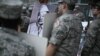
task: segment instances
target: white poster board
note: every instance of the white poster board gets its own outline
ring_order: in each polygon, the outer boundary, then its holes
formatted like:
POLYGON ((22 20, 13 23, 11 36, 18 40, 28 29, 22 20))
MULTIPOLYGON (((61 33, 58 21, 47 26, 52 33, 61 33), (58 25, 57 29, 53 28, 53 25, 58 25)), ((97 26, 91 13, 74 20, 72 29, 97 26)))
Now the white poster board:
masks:
POLYGON ((51 35, 52 30, 53 26, 54 23, 57 16, 56 17, 56 13, 49 13, 45 15, 43 28, 43 35, 44 37, 48 37, 48 39, 51 35))
POLYGON ((31 35, 26 34, 28 35, 26 35, 20 34, 26 37, 23 38, 25 38, 24 43, 28 44, 29 45, 34 47, 35 53, 36 56, 46 56, 46 52, 47 44, 48 41, 47 38, 43 37, 39 37, 31 35))

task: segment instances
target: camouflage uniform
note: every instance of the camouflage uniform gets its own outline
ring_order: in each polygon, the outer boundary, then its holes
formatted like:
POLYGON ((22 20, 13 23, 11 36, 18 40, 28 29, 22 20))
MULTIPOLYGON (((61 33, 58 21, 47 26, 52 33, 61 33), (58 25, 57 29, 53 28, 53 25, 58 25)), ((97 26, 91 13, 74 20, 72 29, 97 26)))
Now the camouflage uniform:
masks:
POLYGON ((100 56, 100 14, 98 18, 97 16, 97 20, 96 18, 90 25, 89 29, 87 30, 87 34, 86 37, 87 35, 85 42, 85 43, 81 56, 100 56))
MULTIPOLYGON (((5 26, 9 22, 11 24, 11 21, 10 22, 8 21, 8 22, 4 20, 17 20, 17 19, 20 19, 21 9, 22 9, 22 4, 24 3, 21 0, 3 0, 0 2, 0 21, 2 25, 1 25, 2 27, 0 27, 0 56, 34 56, 34 50, 33 47, 28 44, 27 44, 27 42, 25 41, 25 38, 28 38, 28 35, 26 34, 15 31, 14 30, 11 30, 11 29, 14 29, 13 27, 11 27, 12 25, 9 25, 9 27, 8 26, 5 26), (4 22, 7 22, 7 23, 4 22), (10 28, 10 29, 7 29, 10 28)), ((18 21, 17 22, 15 21, 12 24, 14 24, 13 26, 15 25, 16 26, 16 23, 18 23, 18 21), (14 23, 15 22, 15 24, 14 23)), ((18 26, 19 24, 17 24, 18 26)), ((16 28, 18 28, 16 27, 16 28)))
POLYGON ((28 37, 27 38, 28 35, 23 33, 19 33, 13 30, 5 28, 0 27, 0 56, 34 56, 35 55, 34 52, 34 48, 29 45, 25 42, 25 35, 26 37, 27 39, 28 37), (27 36, 26 36, 26 35, 27 35, 27 36))
POLYGON ((70 12, 69 12, 67 13, 66 13, 59 17, 54 25, 54 26, 51 38, 49 42, 50 43, 58 47, 57 51, 56 52, 55 56, 76 56, 77 54, 80 41, 80 39, 82 28, 81 21, 70 12))

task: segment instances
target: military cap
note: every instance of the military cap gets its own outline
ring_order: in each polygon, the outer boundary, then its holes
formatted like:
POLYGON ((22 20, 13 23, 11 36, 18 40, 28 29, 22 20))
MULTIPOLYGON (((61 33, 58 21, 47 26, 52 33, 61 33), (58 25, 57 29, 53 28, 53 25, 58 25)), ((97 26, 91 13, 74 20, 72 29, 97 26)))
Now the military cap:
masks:
POLYGON ((21 0, 2 0, 0 3, 0 18, 7 19, 16 19, 20 17, 22 7, 23 3, 21 0))
POLYGON ((75 1, 73 0, 58 0, 58 3, 60 3, 64 2, 68 4, 72 3, 71 4, 73 3, 74 5, 75 1))

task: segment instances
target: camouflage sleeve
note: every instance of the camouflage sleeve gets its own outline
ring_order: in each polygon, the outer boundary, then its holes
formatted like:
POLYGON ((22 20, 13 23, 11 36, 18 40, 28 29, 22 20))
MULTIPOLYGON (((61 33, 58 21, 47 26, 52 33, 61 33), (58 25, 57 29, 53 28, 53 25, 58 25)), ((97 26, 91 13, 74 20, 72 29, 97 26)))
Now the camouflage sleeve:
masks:
POLYGON ((88 30, 86 35, 85 42, 82 52, 82 54, 80 55, 85 56, 90 56, 90 54, 96 42, 96 35, 98 30, 96 29, 98 28, 97 24, 94 24, 97 22, 93 22, 90 26, 88 30))
POLYGON ((66 25, 63 21, 57 20, 54 25, 51 38, 49 42, 49 43, 57 46, 61 44, 61 43, 65 38, 67 34, 68 30, 68 24, 66 27, 66 25))

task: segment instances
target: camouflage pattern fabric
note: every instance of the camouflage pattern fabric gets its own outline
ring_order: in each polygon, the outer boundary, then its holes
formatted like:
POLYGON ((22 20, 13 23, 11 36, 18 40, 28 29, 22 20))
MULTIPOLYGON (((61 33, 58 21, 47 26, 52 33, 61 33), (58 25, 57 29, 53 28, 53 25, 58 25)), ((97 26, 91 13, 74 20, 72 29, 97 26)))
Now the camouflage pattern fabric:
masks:
POLYGON ((34 48, 29 45, 25 43, 24 42, 24 38, 21 38, 26 36, 22 35, 18 35, 21 34, 17 32, 9 29, 4 28, 0 28, 0 56, 35 56, 34 52, 34 48))
POLYGON ((94 20, 90 25, 88 31, 87 29, 87 34, 85 39, 85 43, 83 49, 81 56, 100 56, 100 14, 97 18, 97 19, 94 20))
POLYGON ((56 52, 55 56, 76 56, 77 54, 78 49, 80 41, 80 39, 82 28, 81 21, 71 13, 69 12, 70 13, 66 13, 59 17, 56 21, 54 25, 54 28, 53 29, 51 38, 49 42, 50 43, 58 47, 57 51, 56 52))

